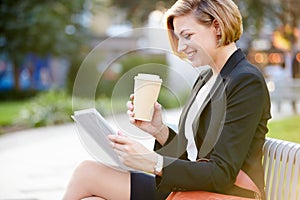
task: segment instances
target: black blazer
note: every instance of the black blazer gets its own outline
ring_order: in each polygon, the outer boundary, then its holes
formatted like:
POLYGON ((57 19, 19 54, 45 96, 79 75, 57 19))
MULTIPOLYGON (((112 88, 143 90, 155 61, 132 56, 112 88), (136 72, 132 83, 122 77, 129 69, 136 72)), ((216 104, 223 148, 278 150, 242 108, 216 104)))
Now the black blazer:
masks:
POLYGON ((192 162, 188 160, 186 151, 187 141, 184 135, 184 127, 187 113, 195 95, 208 79, 212 75, 211 71, 205 71, 200 75, 195 84, 190 98, 183 109, 178 126, 179 131, 178 135, 169 127, 169 137, 164 146, 162 146, 157 142, 155 142, 154 150, 164 156, 164 164, 162 177, 156 176, 157 189, 160 191, 180 191, 199 190, 214 191, 222 193, 238 195, 248 197, 253 197, 253 193, 233 185, 240 169, 246 172, 255 183, 264 195, 264 178, 262 164, 262 148, 265 141, 265 135, 268 131, 267 126, 267 121, 271 118, 270 111, 270 100, 268 90, 264 78, 259 70, 248 62, 242 51, 239 49, 232 54, 222 69, 213 88, 214 88, 198 112, 198 114, 193 124, 196 145, 199 150, 207 133, 216 135, 219 137, 217 141, 210 152, 206 152, 203 157, 209 158, 210 162, 192 162))

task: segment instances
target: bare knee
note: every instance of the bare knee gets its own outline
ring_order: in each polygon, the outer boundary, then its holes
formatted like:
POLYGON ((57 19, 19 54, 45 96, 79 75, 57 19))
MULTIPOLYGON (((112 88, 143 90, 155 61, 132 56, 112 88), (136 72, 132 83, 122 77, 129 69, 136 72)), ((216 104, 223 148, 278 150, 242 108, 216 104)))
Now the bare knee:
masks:
POLYGON ((83 161, 76 167, 75 171, 83 171, 92 169, 99 165, 101 165, 95 161, 91 160, 86 160, 84 161, 83 161))
POLYGON ((98 163, 96 161, 88 160, 87 160, 82 162, 77 166, 73 172, 71 179, 68 186, 68 191, 73 191, 69 193, 73 193, 75 191, 80 191, 79 193, 87 195, 90 194, 90 184, 92 184, 96 181, 97 177, 95 176, 96 172, 101 173, 102 169, 102 165, 98 163))
POLYGON ((73 198, 74 194, 74 191, 78 191, 76 197, 81 197, 80 199, 90 197, 89 199, 101 199, 100 197, 107 199, 107 197, 114 197, 114 199, 124 199, 129 199, 130 193, 130 174, 127 172, 121 172, 97 162, 88 160, 79 164, 74 171, 67 192, 66 199, 78 199, 80 198, 73 198), (119 193, 112 193, 114 188, 120 188, 119 193), (91 196, 96 196, 95 198, 91 196), (123 198, 118 198, 121 196, 123 198))
POLYGON ((90 179, 90 178, 94 177, 95 171, 104 171, 107 167, 102 164, 95 161, 90 160, 86 160, 82 162, 76 167, 76 168, 73 175, 74 176, 78 178, 86 179, 90 179))

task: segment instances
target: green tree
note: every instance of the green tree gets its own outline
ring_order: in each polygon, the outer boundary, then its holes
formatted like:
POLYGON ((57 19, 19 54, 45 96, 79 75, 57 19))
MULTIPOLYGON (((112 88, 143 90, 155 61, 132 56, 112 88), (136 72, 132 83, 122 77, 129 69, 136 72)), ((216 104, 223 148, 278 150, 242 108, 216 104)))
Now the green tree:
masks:
POLYGON ((177 0, 132 0, 128 1, 120 0, 110 0, 111 4, 111 6, 116 6, 126 10, 127 12, 127 19, 131 21, 135 26, 139 26, 143 24, 147 19, 148 16, 150 12, 156 9, 158 4, 159 3, 167 8, 168 8, 177 0))
POLYGON ((265 16, 265 8, 264 0, 245 0, 241 1, 235 0, 234 1, 238 6, 240 10, 241 14, 243 18, 243 25, 245 30, 249 29, 247 28, 252 28, 252 31, 254 35, 257 35, 262 27, 263 25, 263 19, 265 16))
POLYGON ((27 1, 21 0, 1 0, 0 7, 0 54, 6 54, 13 64, 14 70, 15 89, 19 91, 19 68, 24 57, 29 53, 33 53, 39 56, 44 56, 48 55, 55 56, 62 56, 72 60, 72 58, 78 58, 78 54, 85 42, 84 39, 86 35, 86 29, 81 22, 82 16, 85 10, 85 0, 77 0, 71 1, 63 0, 48 0, 44 1, 34 0, 27 1))
POLYGON ((276 1, 273 1, 273 3, 266 5, 265 6, 265 7, 268 12, 269 16, 278 28, 277 27, 276 33, 280 34, 280 35, 287 43, 288 51, 295 51, 295 45, 297 41, 297 31, 300 24, 300 10, 299 12, 300 4, 300 0, 280 0, 276 1))

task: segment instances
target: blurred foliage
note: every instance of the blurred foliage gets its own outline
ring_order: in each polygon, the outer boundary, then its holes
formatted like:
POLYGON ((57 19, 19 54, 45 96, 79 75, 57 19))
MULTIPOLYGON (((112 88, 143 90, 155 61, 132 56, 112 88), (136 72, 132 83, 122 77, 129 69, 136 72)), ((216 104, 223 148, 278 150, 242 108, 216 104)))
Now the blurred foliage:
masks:
POLYGON ((297 41, 297 37, 299 37, 299 30, 297 34, 297 29, 299 25, 300 21, 300 14, 299 10, 300 6, 300 0, 285 0, 271 1, 271 2, 263 0, 244 0, 242 1, 234 0, 239 7, 243 16, 243 20, 245 32, 249 30, 252 36, 259 36, 261 33, 261 28, 266 24, 268 28, 272 27, 274 31, 279 32, 280 36, 289 43, 290 47, 291 48, 283 50, 294 51, 296 50, 294 48, 297 41))
POLYGON ((275 3, 271 3, 265 2, 264 1, 265 15, 267 15, 269 19, 269 23, 273 23, 276 28, 276 32, 280 34, 282 38, 288 42, 289 44, 289 51, 297 51, 295 44, 296 44, 299 37, 300 37, 300 33, 299 30, 297 30, 300 24, 300 10, 299 12, 300 4, 300 0, 280 0, 275 3))
POLYGON ((29 1, 17 0, 2 0, 0 6, 0 54, 6 54, 12 62, 14 67, 15 86, 18 90, 19 76, 18 67, 20 67, 25 56, 29 53, 33 53, 42 57, 47 55, 65 57, 70 60, 78 58, 84 44, 86 45, 87 33, 81 18, 85 11, 85 0, 67 1, 56 0, 50 1, 43 1, 33 0, 29 1))
POLYGON ((71 97, 62 91, 56 91, 52 90, 54 91, 45 92, 39 94, 28 102, 20 112, 19 117, 15 123, 25 125, 29 127, 37 127, 41 126, 57 124, 66 122, 70 120, 70 116, 72 112, 72 101, 71 97))
POLYGON ((150 12, 157 9, 157 8, 162 6, 166 8, 168 8, 174 4, 176 0, 132 0, 128 1, 120 0, 110 0, 111 4, 111 6, 117 6, 127 11, 127 19, 132 22, 134 26, 139 26, 146 22, 147 19, 150 12))
POLYGON ((99 83, 97 91, 97 96, 102 96, 111 97, 114 90, 118 89, 119 85, 115 85, 122 81, 122 78, 126 77, 126 81, 121 85, 122 87, 118 92, 118 97, 128 97, 133 92, 134 76, 138 73, 151 73, 158 74, 163 80, 167 80, 167 71, 166 67, 160 67, 162 66, 166 66, 166 61, 165 56, 161 55, 141 54, 134 52, 130 54, 127 54, 123 57, 120 58, 113 63, 104 73, 99 83), (114 64, 118 64, 122 67, 119 73, 117 73, 115 77, 111 78, 109 74, 113 71, 114 64))
POLYGON ((263 25, 263 20, 265 12, 264 0, 245 0, 241 1, 235 0, 234 1, 238 6, 240 10, 241 14, 243 18, 243 25, 245 30, 246 30, 252 26, 255 28, 254 30, 253 27, 252 27, 252 31, 254 31, 254 34, 258 34, 263 25))
MULTIPOLYGON (((14 124, 27 127, 35 127, 46 126, 65 123, 68 122, 72 122, 71 116, 74 110, 77 110, 85 107, 85 105, 89 105, 92 100, 96 108, 105 116, 112 114, 111 99, 104 97, 97 98, 96 100, 84 99, 76 99, 76 107, 71 103, 75 100, 68 93, 62 90, 52 90, 47 92, 43 92, 39 94, 35 97, 30 100, 28 100, 19 112, 18 116, 15 120, 11 121, 11 124, 14 124)), ((125 102, 118 102, 118 104, 113 104, 117 107, 114 107, 114 112, 119 111, 125 107, 125 102)))

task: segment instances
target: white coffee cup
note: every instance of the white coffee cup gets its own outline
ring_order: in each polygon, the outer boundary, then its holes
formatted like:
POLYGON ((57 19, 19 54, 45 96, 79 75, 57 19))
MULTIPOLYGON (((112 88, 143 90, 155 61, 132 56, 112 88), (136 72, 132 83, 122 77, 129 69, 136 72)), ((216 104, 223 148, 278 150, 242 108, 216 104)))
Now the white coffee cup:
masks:
POLYGON ((150 74, 145 74, 139 73, 134 79, 134 119, 146 121, 151 121, 152 119, 154 108, 154 103, 157 101, 159 94, 162 82, 162 80, 158 75, 150 74))

